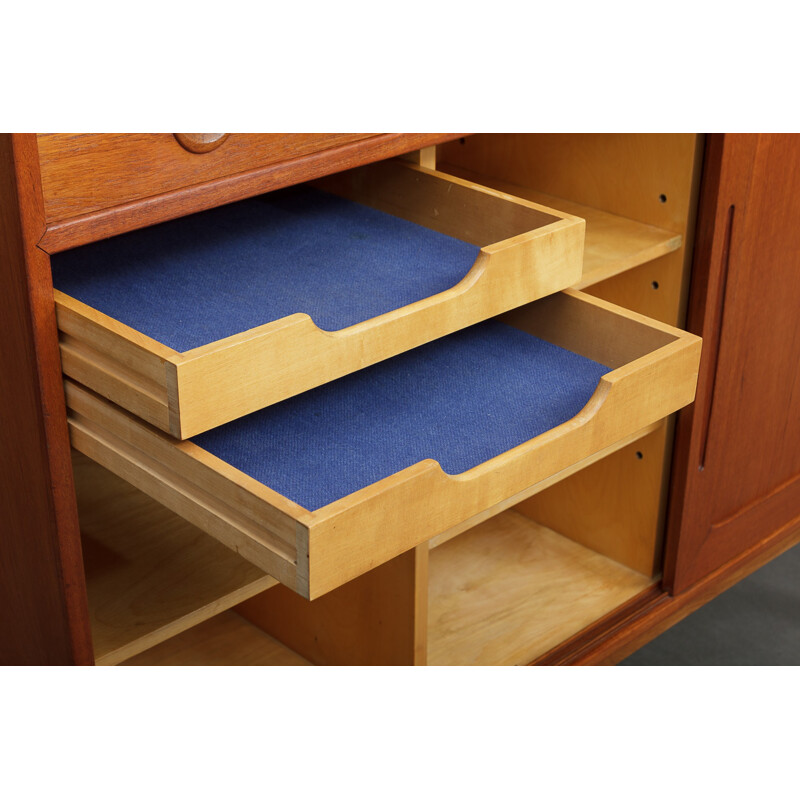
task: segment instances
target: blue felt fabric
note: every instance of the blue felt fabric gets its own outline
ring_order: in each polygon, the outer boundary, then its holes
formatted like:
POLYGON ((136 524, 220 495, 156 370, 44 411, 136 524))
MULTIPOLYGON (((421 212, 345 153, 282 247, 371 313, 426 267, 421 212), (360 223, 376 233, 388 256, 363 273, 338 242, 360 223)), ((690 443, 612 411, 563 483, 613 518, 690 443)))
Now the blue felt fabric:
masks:
POLYGON ((306 186, 289 188, 103 241, 52 256, 54 287, 180 352, 239 333, 298 312, 308 313, 322 330, 339 330, 451 288, 467 274, 477 258, 479 247, 306 186))
POLYGON ((195 437, 195 443, 311 511, 429 457, 438 461, 446 473, 458 474, 506 451, 575 416, 588 401, 606 367, 492 319, 195 437))

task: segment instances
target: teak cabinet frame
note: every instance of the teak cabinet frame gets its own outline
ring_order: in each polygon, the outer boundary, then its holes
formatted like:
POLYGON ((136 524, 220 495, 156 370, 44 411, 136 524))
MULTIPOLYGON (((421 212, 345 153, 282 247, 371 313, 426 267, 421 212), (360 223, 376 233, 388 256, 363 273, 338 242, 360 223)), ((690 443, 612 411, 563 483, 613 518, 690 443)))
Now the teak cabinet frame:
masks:
MULTIPOLYGON (((614 663, 704 602, 800 539, 800 448, 773 451, 782 438, 797 443, 798 398, 792 392, 800 359, 800 336, 792 312, 797 306, 800 260, 795 226, 800 183, 800 136, 707 135, 706 139, 687 327, 705 338, 696 405, 679 414, 671 474, 664 580, 538 659, 538 663, 614 663), (725 424, 741 415, 737 382, 731 379, 730 364, 742 364, 743 378, 772 382, 758 397, 762 414, 740 437, 725 424), (742 483, 731 485, 727 471, 740 469, 742 483), (783 364, 782 377, 769 378, 783 364), (757 455, 745 469, 755 446, 757 455)), ((0 136, 0 317, 3 327, 0 373, 3 377, 0 491, 0 664, 94 664, 67 426, 48 253, 72 247, 98 235, 112 235, 127 225, 144 225, 233 199, 453 139, 445 135, 371 136, 229 178, 162 195, 160 203, 144 202, 98 210, 72 220, 46 220, 36 136, 17 134, 0 136)))

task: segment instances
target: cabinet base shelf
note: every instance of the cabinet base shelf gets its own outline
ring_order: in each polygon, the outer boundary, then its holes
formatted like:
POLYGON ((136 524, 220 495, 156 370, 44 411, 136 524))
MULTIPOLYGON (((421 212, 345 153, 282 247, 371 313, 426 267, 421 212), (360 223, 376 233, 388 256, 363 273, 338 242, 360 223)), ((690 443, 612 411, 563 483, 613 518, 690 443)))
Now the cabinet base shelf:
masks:
POLYGON ((430 552, 429 577, 428 663, 438 665, 503 665, 528 663, 652 585, 654 580, 619 564, 572 541, 512 510, 506 511, 430 552))
POLYGON ((309 665, 307 661, 232 611, 227 611, 123 663, 128 666, 300 666, 309 665))

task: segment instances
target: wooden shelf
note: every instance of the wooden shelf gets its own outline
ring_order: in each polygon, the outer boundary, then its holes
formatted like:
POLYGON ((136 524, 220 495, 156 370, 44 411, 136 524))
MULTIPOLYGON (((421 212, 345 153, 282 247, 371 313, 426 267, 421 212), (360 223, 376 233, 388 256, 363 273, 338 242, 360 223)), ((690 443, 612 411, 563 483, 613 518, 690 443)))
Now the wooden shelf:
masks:
POLYGON ((128 666, 299 666, 310 665, 307 661, 232 611, 226 611, 181 634, 138 655, 125 662, 128 666))
POLYGON ((636 221, 564 199, 538 192, 532 189, 472 172, 463 168, 442 163, 437 166, 440 171, 455 175, 533 202, 585 219, 586 224, 583 277, 571 288, 582 289, 681 248, 682 238, 680 234, 636 221))
POLYGON ((441 665, 507 665, 528 663, 650 586, 653 579, 640 574, 555 533, 515 511, 507 511, 430 551, 429 576, 428 664, 441 665))
POLYGON ((141 492, 77 452, 73 452, 73 457, 93 639, 96 663, 102 665, 116 664, 276 584, 274 579, 141 492))

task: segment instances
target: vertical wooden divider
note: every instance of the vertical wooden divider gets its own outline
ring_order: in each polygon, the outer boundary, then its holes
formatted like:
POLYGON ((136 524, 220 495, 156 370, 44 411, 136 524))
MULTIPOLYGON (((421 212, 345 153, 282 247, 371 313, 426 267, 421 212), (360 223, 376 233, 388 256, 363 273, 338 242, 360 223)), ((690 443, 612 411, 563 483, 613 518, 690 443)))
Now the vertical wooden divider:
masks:
POLYGON ((428 548, 426 543, 401 555, 313 601, 308 601, 286 587, 277 586, 237 606, 235 610, 246 619, 315 665, 413 665, 426 663, 427 634, 428 548))

